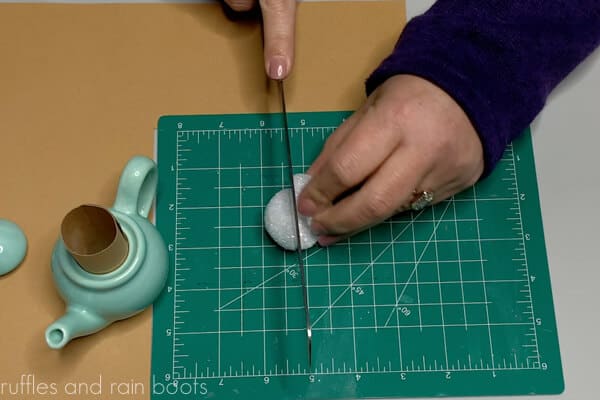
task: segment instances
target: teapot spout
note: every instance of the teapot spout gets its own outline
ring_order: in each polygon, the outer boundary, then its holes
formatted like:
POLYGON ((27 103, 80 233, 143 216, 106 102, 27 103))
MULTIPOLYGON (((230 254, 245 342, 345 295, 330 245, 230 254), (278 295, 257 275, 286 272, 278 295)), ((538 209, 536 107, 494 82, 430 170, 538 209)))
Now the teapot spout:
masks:
POLYGON ((64 315, 47 328, 45 335, 48 346, 53 349, 59 349, 63 347, 73 339, 79 337, 94 333, 106 327, 110 322, 95 313, 83 308, 75 306, 70 306, 64 315))

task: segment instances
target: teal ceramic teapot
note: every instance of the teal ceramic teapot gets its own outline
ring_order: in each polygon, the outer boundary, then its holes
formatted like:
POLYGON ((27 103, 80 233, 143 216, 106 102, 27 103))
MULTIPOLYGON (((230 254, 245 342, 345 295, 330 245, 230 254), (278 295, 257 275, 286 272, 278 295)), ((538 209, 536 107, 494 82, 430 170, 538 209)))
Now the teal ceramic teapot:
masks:
POLYGON ((108 209, 92 206, 83 206, 69 214, 72 218, 63 221, 61 235, 54 248, 51 262, 53 278, 57 289, 66 304, 66 313, 49 326, 44 334, 49 348, 58 349, 64 347, 72 339, 97 332, 112 323, 138 314, 153 303, 166 284, 168 273, 168 254, 166 245, 156 228, 148 219, 156 191, 157 181, 157 169, 153 160, 138 155, 128 162, 121 175, 115 201, 112 208, 108 209), (106 240, 106 234, 114 234, 114 239, 106 240))

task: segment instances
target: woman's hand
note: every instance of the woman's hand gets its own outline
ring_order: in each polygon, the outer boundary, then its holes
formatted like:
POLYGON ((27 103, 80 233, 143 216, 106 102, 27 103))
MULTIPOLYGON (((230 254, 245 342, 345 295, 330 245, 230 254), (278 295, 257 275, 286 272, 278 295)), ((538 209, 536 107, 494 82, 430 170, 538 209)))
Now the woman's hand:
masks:
POLYGON ((389 79, 373 92, 364 105, 338 128, 327 141, 321 153, 307 172, 313 177, 300 195, 298 204, 300 213, 313 217, 312 229, 320 235, 319 243, 325 246, 377 224, 397 213, 409 209, 415 192, 425 191, 434 192, 434 203, 444 200, 474 184, 482 174, 484 165, 482 145, 476 131, 460 106, 445 92, 426 80, 410 75, 399 75, 389 79))
POLYGON ((265 69, 268 76, 273 79, 285 79, 291 71, 294 61, 295 39, 296 0, 223 0, 233 11, 242 12, 248 11, 254 8, 258 2, 261 10, 263 21, 264 47, 264 53, 265 69))

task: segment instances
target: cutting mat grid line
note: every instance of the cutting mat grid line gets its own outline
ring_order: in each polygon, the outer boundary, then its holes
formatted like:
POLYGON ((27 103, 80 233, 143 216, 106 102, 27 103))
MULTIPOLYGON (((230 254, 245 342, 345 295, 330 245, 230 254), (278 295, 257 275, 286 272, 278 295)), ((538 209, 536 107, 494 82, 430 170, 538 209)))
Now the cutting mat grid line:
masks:
MULTIPOLYGON (((299 271, 294 258, 274 244, 263 229, 263 209, 273 194, 289 185, 283 131, 277 114, 261 115, 165 117, 159 122, 159 185, 166 197, 157 201, 157 226, 170 234, 174 276, 155 308, 154 369, 165 383, 210 382, 216 392, 231 378, 248 393, 272 393, 288 399, 299 393, 309 397, 424 396, 436 387, 418 390, 423 378, 435 382, 444 393, 459 395, 486 394, 495 386, 500 393, 556 392, 563 385, 540 216, 535 214, 538 199, 535 178, 520 171, 533 166, 528 132, 519 143, 509 146, 493 176, 448 200, 417 213, 405 213, 328 248, 315 247, 304 252, 311 319, 313 323, 313 369, 308 369, 305 344, 305 325, 299 271), (352 392, 327 389, 327 381, 352 383, 352 392), (168 363, 157 365, 157 345, 161 346, 168 363), (475 376, 480 385, 469 389, 460 383, 475 376), (379 381, 396 382, 390 388, 374 384, 379 381), (516 386, 513 374, 522 374, 523 382, 516 386), (537 261, 532 270, 529 254, 537 261), (514 385, 501 385, 505 378, 514 385), (551 386, 539 384, 554 381, 551 386)), ((289 115, 296 173, 304 172, 347 113, 301 113, 289 115)))

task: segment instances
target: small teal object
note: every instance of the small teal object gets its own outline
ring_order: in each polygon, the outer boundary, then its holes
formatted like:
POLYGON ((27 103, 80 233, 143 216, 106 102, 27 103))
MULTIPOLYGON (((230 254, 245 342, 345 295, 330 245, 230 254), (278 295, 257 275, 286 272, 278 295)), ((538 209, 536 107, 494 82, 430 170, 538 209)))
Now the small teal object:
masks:
POLYGON ((25 256, 27 248, 27 240, 25 235, 19 226, 12 222, 4 219, 0 219, 0 276, 9 273, 21 264, 25 256))
POLYGON ((48 346, 53 349, 63 348, 73 339, 98 332, 114 322, 131 317, 141 312, 153 303, 165 286, 168 278, 169 267, 168 248, 159 232, 148 218, 155 196, 158 176, 157 167, 153 160, 142 156, 136 156, 129 161, 122 172, 114 204, 108 211, 114 216, 128 243, 128 253, 124 261, 116 269, 103 273, 92 273, 83 268, 67 249, 61 235, 56 242, 51 259, 52 274, 57 290, 66 303, 66 312, 47 328, 45 335, 48 346))

